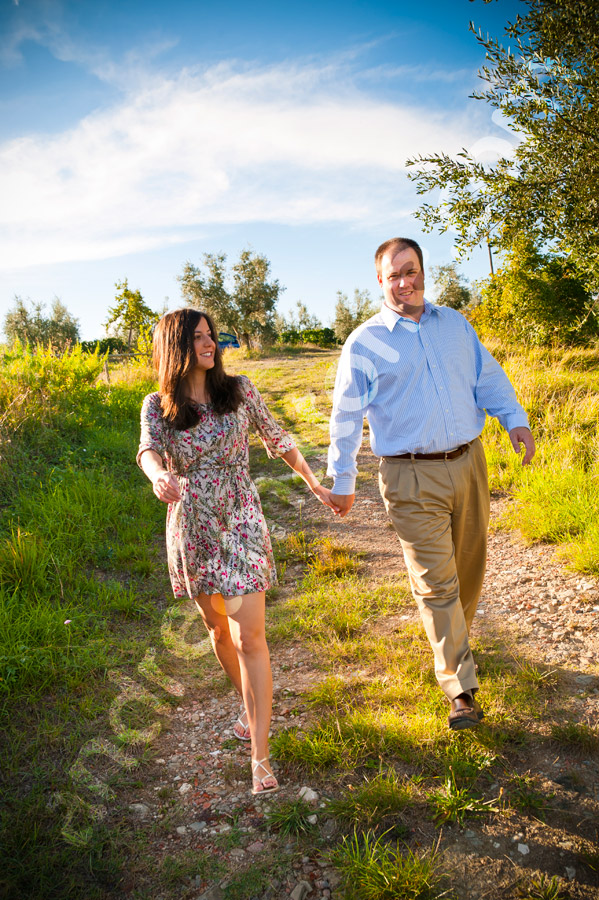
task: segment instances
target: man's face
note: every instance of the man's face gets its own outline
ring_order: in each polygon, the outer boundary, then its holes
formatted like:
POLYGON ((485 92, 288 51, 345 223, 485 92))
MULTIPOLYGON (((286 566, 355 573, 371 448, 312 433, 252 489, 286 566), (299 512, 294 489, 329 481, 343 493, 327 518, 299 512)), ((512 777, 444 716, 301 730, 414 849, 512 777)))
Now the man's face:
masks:
POLYGON ((419 319, 424 307, 424 275, 416 252, 411 247, 403 249, 392 248, 381 258, 381 270, 377 277, 382 288, 386 305, 405 316, 419 319))

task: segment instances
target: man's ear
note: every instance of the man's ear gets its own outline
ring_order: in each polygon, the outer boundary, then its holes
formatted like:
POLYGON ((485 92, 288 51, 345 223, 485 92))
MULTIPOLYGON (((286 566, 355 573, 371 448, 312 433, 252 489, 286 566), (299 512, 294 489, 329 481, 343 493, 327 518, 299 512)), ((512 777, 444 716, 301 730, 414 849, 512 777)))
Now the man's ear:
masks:
POLYGON ((383 283, 382 277, 380 273, 377 273, 377 279, 380 286, 382 287, 383 283))

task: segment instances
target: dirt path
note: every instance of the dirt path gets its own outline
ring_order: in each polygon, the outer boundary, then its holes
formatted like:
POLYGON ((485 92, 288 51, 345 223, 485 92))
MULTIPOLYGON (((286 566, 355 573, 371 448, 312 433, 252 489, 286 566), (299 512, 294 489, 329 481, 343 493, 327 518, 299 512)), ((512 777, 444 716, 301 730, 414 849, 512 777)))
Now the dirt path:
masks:
MULTIPOLYGON (((154 746, 156 757, 143 787, 130 795, 128 812, 151 836, 149 850, 158 861, 185 849, 212 854, 226 863, 229 870, 273 865, 273 859, 285 860, 289 874, 283 881, 270 876, 267 889, 241 895, 256 900, 339 898, 338 879, 322 848, 335 833, 335 821, 326 818, 324 799, 329 795, 326 777, 299 783, 286 770, 276 802, 297 797, 302 786, 315 789, 314 811, 319 817, 319 838, 312 849, 298 852, 295 840, 281 838, 264 828, 264 818, 272 799, 255 800, 249 796, 248 746, 232 739, 232 725, 239 710, 232 692, 220 697, 197 694, 185 699, 154 746)), ((541 545, 527 547, 512 534, 496 530, 490 534, 488 573, 473 635, 509 634, 515 655, 557 668, 571 719, 599 726, 599 672, 596 635, 599 612, 599 587, 596 580, 569 574, 556 562, 554 548, 541 545)), ((580 900, 599 898, 598 881, 585 870, 582 882, 580 856, 576 851, 577 823, 550 827, 538 819, 495 816, 492 823, 445 831, 441 848, 460 900, 497 900, 514 896, 523 870, 558 871, 568 885, 568 896, 580 900)), ((364 453, 357 499, 351 516, 342 521, 330 515, 311 497, 301 500, 303 525, 325 530, 363 554, 370 576, 379 580, 404 572, 399 546, 378 494, 373 457, 364 453)), ((524 749, 519 769, 524 773, 534 771, 565 815, 564 822, 587 822, 599 819, 599 766, 596 758, 552 754, 551 745, 533 758, 524 749)), ((273 660, 275 702, 272 730, 304 725, 309 715, 301 695, 322 676, 307 645, 277 647, 273 660)), ((198 875, 179 896, 196 900, 222 900, 234 876, 210 885, 198 875)), ((432 846, 439 832, 423 817, 412 824, 421 846, 432 846)), ((494 520, 502 513, 508 500, 494 497, 491 510, 494 520)), ((292 510, 290 521, 297 528, 297 517, 292 510)), ((150 893, 146 896, 160 900, 160 894, 150 893)))

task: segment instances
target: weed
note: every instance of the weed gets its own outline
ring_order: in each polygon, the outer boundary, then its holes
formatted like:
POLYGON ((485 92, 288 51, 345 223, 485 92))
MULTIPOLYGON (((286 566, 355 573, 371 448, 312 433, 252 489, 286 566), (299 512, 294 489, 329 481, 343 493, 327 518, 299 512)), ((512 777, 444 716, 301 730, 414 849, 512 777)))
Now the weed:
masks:
POLYGON ((446 775, 451 775, 458 782, 468 782, 471 786, 478 779, 480 775, 489 771, 497 760, 497 754, 478 743, 476 737, 471 735, 451 735, 452 740, 448 745, 444 745, 439 748, 436 754, 437 759, 443 764, 446 775))
POLYGON ((341 736, 338 729, 332 724, 324 724, 317 727, 310 734, 299 734, 296 728, 278 732, 273 738, 271 744, 271 751, 275 757, 281 760, 295 763, 309 772, 316 772, 345 764, 351 766, 353 758, 350 754, 350 746, 341 736))
POLYGON ((331 538, 325 538, 315 546, 315 553, 308 562, 309 576, 310 580, 315 581, 319 579, 342 578, 357 572, 360 567, 360 558, 362 554, 345 545, 336 544, 331 538))
POLYGON ((167 887, 176 888, 198 877, 203 881, 212 880, 223 874, 224 870, 222 864, 218 862, 216 858, 208 855, 198 850, 184 852, 177 856, 167 855, 162 861, 160 867, 160 875, 161 879, 167 887))
POLYGON ((552 690, 557 686, 558 678, 558 672, 554 669, 544 669, 529 661, 519 665, 519 673, 521 680, 539 690, 552 690))
POLYGON ((446 778, 443 789, 430 792, 427 799, 434 820, 437 825, 454 822, 461 825, 468 819, 479 817, 501 811, 495 799, 486 801, 466 787, 459 787, 456 783, 454 776, 451 772, 446 778))
POLYGON ((420 857, 408 849, 403 853, 383 842, 384 835, 377 838, 369 831, 360 837, 356 831, 352 837, 344 839, 333 855, 333 860, 340 873, 347 898, 351 900, 429 900, 449 896, 443 886, 445 879, 439 874, 434 852, 420 857))
POLYGON ((582 849, 580 853, 580 857, 589 868, 596 872, 599 872, 599 847, 595 846, 587 846, 582 849))
POLYGON ((522 889, 520 896, 525 900, 564 900, 569 895, 562 889, 560 879, 556 876, 549 879, 543 874, 538 878, 532 879, 529 885, 522 889))
POLYGON ((351 828, 380 829, 389 829, 394 825, 394 837, 405 836, 408 829, 401 823, 392 823, 414 799, 414 788, 410 783, 402 782, 393 770, 386 773, 381 772, 371 779, 367 779, 355 789, 350 783, 343 797, 332 801, 329 807, 330 813, 351 828))
POLYGON ((267 815, 267 823, 285 836, 293 835, 298 836, 309 832, 314 829, 314 825, 308 820, 313 814, 313 810, 303 798, 294 800, 284 801, 273 807, 267 815))
POLYGON ((227 886, 224 890, 224 896, 225 900, 244 900, 256 896, 261 895, 271 882, 273 877, 273 871, 271 866, 265 862, 261 862, 243 871, 234 873, 228 880, 227 886))
POLYGON ((548 807, 548 801, 553 798, 556 794, 545 795, 535 787, 535 778, 525 775, 521 776, 515 775, 510 780, 510 786, 509 799, 510 805, 521 812, 529 815, 533 815, 544 821, 548 807))
POLYGON ((599 731, 591 726, 573 721, 568 721, 563 723, 553 724, 551 728, 551 736, 554 741, 585 753, 592 752, 599 748, 599 731))

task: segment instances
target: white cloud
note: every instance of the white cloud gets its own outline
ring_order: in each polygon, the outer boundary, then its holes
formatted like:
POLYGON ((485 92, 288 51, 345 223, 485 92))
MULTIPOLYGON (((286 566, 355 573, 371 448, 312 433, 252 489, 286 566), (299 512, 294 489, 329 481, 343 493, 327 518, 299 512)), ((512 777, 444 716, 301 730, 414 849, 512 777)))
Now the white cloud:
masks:
POLYGON ((258 68, 223 63, 205 71, 186 70, 171 78, 147 76, 142 87, 137 79, 118 106, 86 116, 75 128, 58 135, 30 136, 0 144, 0 267, 6 268, 61 261, 103 258, 192 239, 209 224, 255 222, 303 224, 340 221, 347 223, 397 220, 408 212, 415 199, 404 173, 405 158, 421 153, 442 150, 452 154, 479 136, 465 116, 432 114, 421 107, 410 107, 379 100, 355 87, 345 65, 281 65, 258 68))

